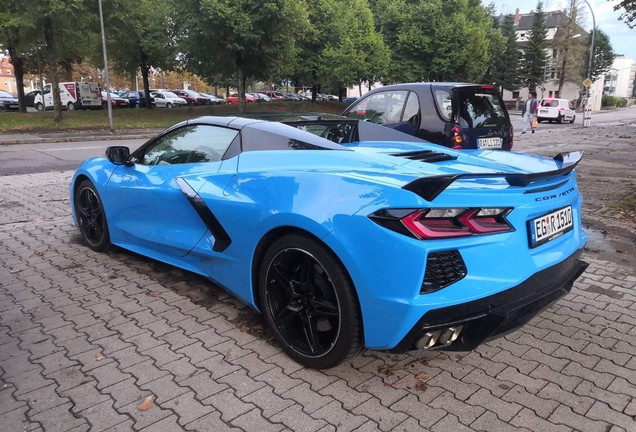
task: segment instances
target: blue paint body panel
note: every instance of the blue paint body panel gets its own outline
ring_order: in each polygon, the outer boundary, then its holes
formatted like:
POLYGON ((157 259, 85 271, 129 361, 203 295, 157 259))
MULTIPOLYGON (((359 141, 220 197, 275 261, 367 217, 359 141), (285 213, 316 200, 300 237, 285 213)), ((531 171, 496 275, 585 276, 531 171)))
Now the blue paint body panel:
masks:
POLYGON ((71 180, 70 191, 74 220, 74 188, 81 176, 94 182, 103 202, 113 244, 210 278, 258 310, 252 282, 252 266, 257 245, 268 232, 281 227, 293 227, 307 232, 318 238, 338 256, 350 275, 360 301, 366 346, 373 349, 394 348, 427 311, 483 298, 516 286, 536 273, 563 261, 585 246, 587 237, 581 227, 581 196, 576 185, 576 172, 539 181, 527 187, 511 186, 501 177, 462 178, 454 182, 431 203, 401 186, 425 176, 466 173, 533 173, 560 169, 559 162, 548 158, 501 151, 457 151, 427 143, 399 142, 360 142, 346 145, 351 151, 317 150, 280 150, 244 152, 221 162, 158 166, 116 166, 104 158, 92 158, 82 163, 71 180), (392 231, 372 221, 367 215, 385 208, 454 208, 458 207, 514 207, 507 218, 515 230, 506 233, 433 241, 418 240, 392 231), (460 250, 469 273, 462 280, 431 294, 420 294, 428 253, 452 249, 460 250), (536 248, 529 248, 527 221, 566 206, 572 206, 574 227, 566 234, 536 248), (215 239, 174 181, 181 177, 195 190, 231 238, 231 244, 224 251, 213 251, 215 239), (413 150, 431 150, 456 156, 455 160, 426 163, 394 155, 413 150), (537 199, 546 194, 524 193, 530 189, 553 187, 562 184, 549 192, 557 197, 545 200, 537 199))

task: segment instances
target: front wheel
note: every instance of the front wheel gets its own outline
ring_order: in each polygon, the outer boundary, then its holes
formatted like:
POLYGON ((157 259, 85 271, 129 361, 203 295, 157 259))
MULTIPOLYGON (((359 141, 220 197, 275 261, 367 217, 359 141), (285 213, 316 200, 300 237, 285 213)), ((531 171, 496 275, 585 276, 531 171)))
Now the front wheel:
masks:
POLYGON ((351 280, 343 265, 324 245, 309 237, 294 234, 283 236, 272 244, 265 254, 261 265, 258 286, 262 309, 267 324, 272 330, 277 341, 288 355, 298 362, 310 368, 323 369, 330 368, 358 354, 362 348, 363 334, 358 300, 351 280))
POLYGON ((78 223, 83 240, 92 250, 100 252, 107 250, 110 245, 110 240, 106 217, 102 203, 94 184, 88 179, 82 181, 77 189, 74 202, 78 223))
POLYGON ((167 104, 166 102, 166 108, 172 108, 173 104, 172 106, 172 103, 168 102, 167 104))
POLYGON ((571 125, 572 124, 575 122, 576 116, 575 114, 570 121, 571 125))
POLYGON ((37 111, 44 111, 44 107, 42 103, 37 103, 35 107, 37 111))
POLYGON ((134 108, 138 108, 137 109, 141 107, 140 105, 141 104, 137 102, 137 104, 136 102, 134 108))

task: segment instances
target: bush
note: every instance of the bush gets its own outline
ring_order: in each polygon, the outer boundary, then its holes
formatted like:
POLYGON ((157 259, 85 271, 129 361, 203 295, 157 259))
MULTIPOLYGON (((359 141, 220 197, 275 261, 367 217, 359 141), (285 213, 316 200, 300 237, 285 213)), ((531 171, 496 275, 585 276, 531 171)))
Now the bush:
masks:
POLYGON ((618 100, 616 106, 619 107, 626 107, 628 102, 626 98, 618 98, 618 100))
POLYGON ((616 106, 619 98, 605 94, 603 94, 602 97, 602 105, 603 107, 616 106))

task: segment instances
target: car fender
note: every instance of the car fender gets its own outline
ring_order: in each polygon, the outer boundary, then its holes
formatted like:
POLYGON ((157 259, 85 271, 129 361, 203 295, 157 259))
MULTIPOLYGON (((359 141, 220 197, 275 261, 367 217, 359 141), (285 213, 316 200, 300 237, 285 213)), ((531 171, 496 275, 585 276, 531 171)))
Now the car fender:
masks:
MULTIPOLYGON (((106 157, 94 157, 86 160, 78 167, 71 179, 69 186, 69 192, 72 216, 76 225, 78 224, 77 217, 75 210, 75 187, 79 177, 87 177, 94 185, 98 193, 103 198, 106 194, 106 189, 108 181, 118 166, 112 163, 106 157)), ((108 206, 103 201, 104 210, 108 221, 108 206)))

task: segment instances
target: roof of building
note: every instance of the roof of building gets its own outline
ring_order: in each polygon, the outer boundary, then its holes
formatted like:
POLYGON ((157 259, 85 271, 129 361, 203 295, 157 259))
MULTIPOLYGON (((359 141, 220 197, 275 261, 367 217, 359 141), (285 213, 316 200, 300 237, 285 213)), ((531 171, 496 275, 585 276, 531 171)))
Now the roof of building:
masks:
MULTIPOLYGON (((546 28, 552 28, 559 27, 564 19, 568 17, 563 11, 559 10, 557 11, 549 11, 545 12, 545 18, 546 28)), ((529 30, 532 26, 534 18, 535 13, 530 13, 528 14, 520 14, 518 23, 515 27, 516 30, 529 30)))

